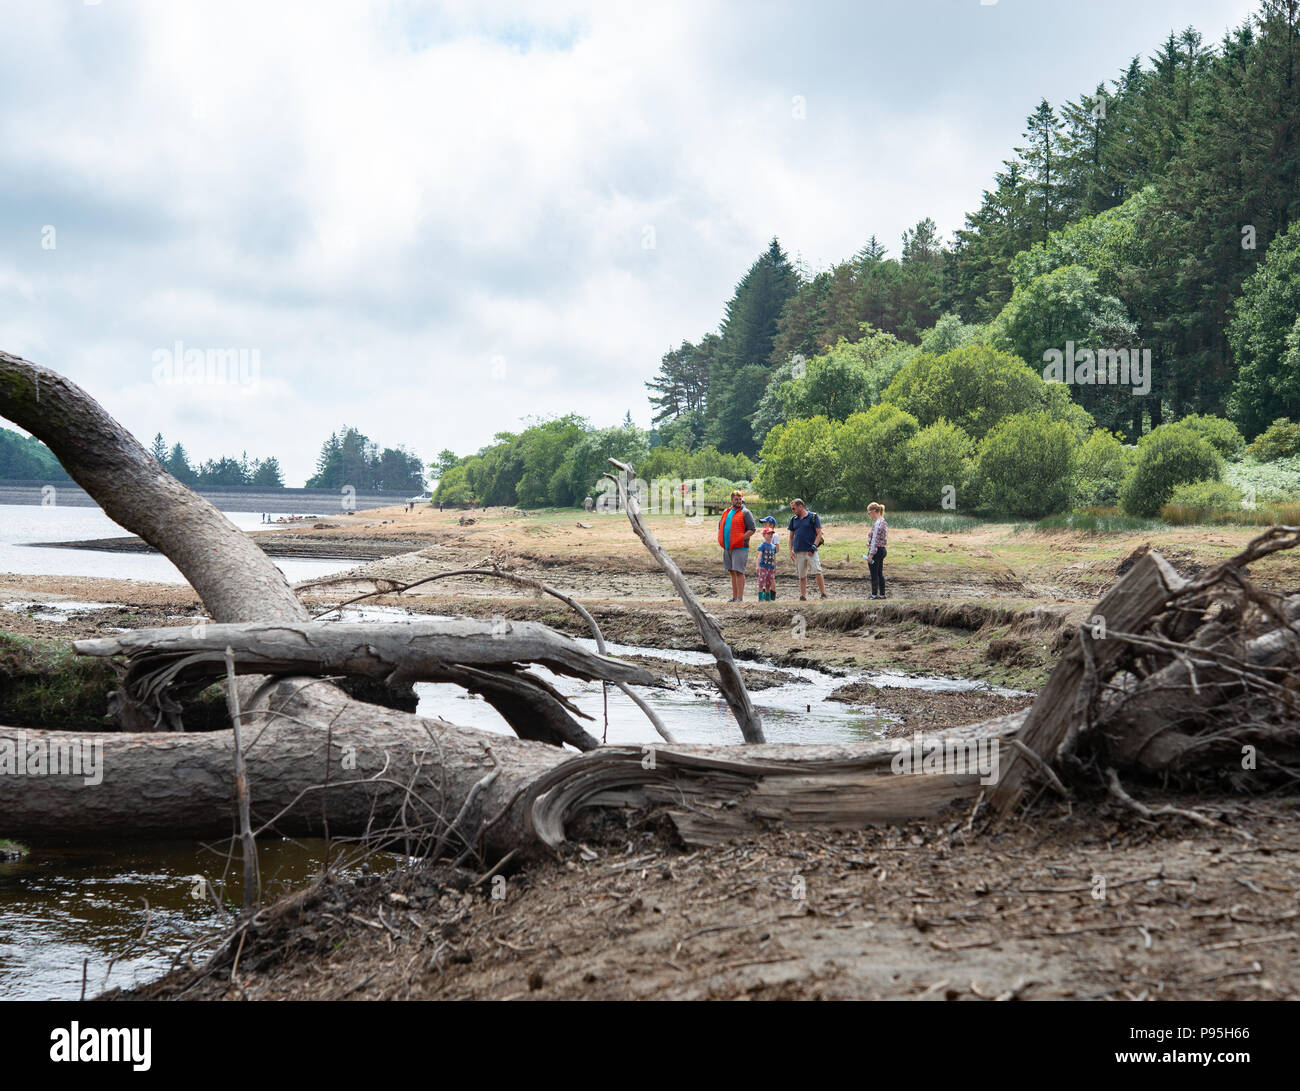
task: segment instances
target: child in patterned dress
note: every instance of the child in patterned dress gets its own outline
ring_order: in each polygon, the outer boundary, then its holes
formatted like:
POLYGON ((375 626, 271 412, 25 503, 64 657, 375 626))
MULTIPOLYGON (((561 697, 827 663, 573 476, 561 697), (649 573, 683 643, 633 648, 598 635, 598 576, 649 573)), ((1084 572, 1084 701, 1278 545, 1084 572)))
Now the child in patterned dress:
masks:
POLYGON ((770 516, 763 519, 762 542, 759 547, 757 571, 760 601, 774 601, 776 597, 775 574, 775 559, 779 549, 779 543, 775 536, 775 519, 770 516))

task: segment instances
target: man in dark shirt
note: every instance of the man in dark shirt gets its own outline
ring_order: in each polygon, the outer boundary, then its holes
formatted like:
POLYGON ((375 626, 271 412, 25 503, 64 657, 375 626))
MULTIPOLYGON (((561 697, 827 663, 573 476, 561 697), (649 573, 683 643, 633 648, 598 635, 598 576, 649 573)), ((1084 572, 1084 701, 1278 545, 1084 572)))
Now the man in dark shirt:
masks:
POLYGON ((796 572, 799 579, 800 601, 806 601, 807 581, 810 574, 814 576, 822 599, 828 598, 817 551, 823 540, 821 523, 817 513, 808 511, 802 499, 796 498, 791 505, 793 516, 788 525, 790 551, 794 559, 796 572))

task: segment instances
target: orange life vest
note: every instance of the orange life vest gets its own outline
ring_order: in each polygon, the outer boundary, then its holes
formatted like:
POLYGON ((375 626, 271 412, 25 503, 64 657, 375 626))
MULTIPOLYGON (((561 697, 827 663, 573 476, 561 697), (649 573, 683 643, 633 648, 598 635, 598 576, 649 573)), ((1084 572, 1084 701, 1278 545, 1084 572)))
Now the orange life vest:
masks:
POLYGON ((729 549, 745 548, 745 511, 731 506, 723 514, 720 520, 718 530, 718 543, 721 547, 729 549))

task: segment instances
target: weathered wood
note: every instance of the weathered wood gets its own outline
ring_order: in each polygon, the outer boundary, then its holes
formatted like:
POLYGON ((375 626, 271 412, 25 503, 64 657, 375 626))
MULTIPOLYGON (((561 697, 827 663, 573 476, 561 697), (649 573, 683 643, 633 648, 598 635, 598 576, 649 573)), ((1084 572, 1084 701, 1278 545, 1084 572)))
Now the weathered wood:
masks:
MULTIPOLYGON (((709 844, 745 836, 760 827, 855 828, 934 816, 952 804, 969 805, 984 788, 972 772, 893 773, 893 758, 911 739, 839 746, 610 746, 566 759, 552 747, 362 704, 315 680, 272 681, 258 701, 272 712, 248 727, 248 777, 253 829, 260 835, 320 836, 326 812, 331 835, 432 844, 461 816, 448 851, 472 849, 485 860, 562 844, 572 819, 593 808, 667 815, 688 844, 709 844)), ((100 746, 102 783, 87 786, 83 775, 0 776, 0 810, 9 836, 105 840, 134 837, 238 837, 232 733, 207 732, 186 735, 103 733, 79 740, 100 746)), ((1014 734, 1024 712, 949 732, 943 738, 1004 740, 1014 734)), ((69 741, 69 734, 0 728, 0 748, 22 744, 30 752, 69 741)))
MULTIPOLYGON (((1017 738, 1049 765, 1056 762, 1062 747, 1081 726, 1082 710, 1075 701, 1089 669, 1084 646, 1093 657, 1092 671, 1099 673, 1128 647, 1120 641, 1091 638, 1091 619, 1067 650, 1039 693, 1017 738)), ((1137 631, 1166 606, 1172 596, 1186 583, 1159 553, 1148 552, 1104 595, 1091 616, 1104 626, 1100 631, 1137 631)), ((1000 817, 1009 814, 1022 800, 1035 771, 1032 761, 1013 751, 1003 769, 1001 779, 990 799, 991 812, 1000 817)))
MULTIPOLYGON (((416 842, 423 833, 431 842, 462 809, 476 786, 495 770, 499 776, 478 793, 461 826, 488 859, 529 844, 515 800, 535 777, 573 754, 550 745, 475 730, 355 701, 322 679, 272 680, 257 693, 254 713, 242 708, 252 823, 259 836, 321 836, 325 813, 332 837, 388 836, 416 842), (493 817, 496 821, 479 836, 479 830, 493 817)), ((0 727, 0 764, 6 750, 21 746, 28 757, 71 743, 98 753, 101 782, 88 784, 83 774, 0 775, 0 812, 7 835, 29 839, 106 840, 141 837, 212 838, 237 835, 233 735, 229 730, 188 734, 107 732, 81 734, 0 727)), ((464 847, 458 840, 449 850, 458 854, 464 847)))
POLYGON ((586 650, 572 639, 533 621, 486 622, 473 619, 415 619, 396 623, 332 622, 205 624, 139 630, 73 642, 77 653, 95 657, 128 656, 130 664, 128 680, 172 664, 178 678, 215 677, 224 671, 224 649, 232 648, 239 673, 281 674, 292 673, 326 674, 341 673, 405 682, 442 679, 446 669, 459 666, 490 668, 528 662, 538 663, 555 672, 589 680, 604 679, 647 685, 659 680, 647 669, 586 650))
POLYGON ((210 624, 143 630, 73 643, 78 653, 90 656, 128 656, 125 691, 138 705, 156 708, 159 725, 180 705, 175 692, 192 693, 225 673, 224 655, 231 652, 237 673, 264 675, 349 675, 381 679, 393 685, 419 681, 452 682, 483 695, 499 709, 519 736, 589 750, 600 744, 570 714, 584 715, 540 677, 519 669, 521 663, 538 663, 557 673, 585 679, 656 684, 657 678, 645 669, 591 652, 543 625, 529 622, 485 622, 468 619, 421 619, 397 623, 210 624))
MULTIPOLYGON (((1196 732, 1228 707, 1242 688, 1242 669, 1266 676, 1289 665, 1294 673, 1300 636, 1290 627, 1281 627, 1248 640, 1239 640, 1228 626, 1211 622, 1164 666, 1148 675, 1133 690, 1116 694, 1106 703, 1099 718, 1098 733, 1104 738, 1108 760, 1146 772, 1179 771, 1196 762, 1206 766, 1222 766, 1225 756, 1240 758, 1241 740, 1212 729, 1203 735, 1196 732)), ((1279 602, 1279 618, 1291 626, 1300 618, 1300 594, 1279 602)), ((1275 674, 1274 684, 1287 685, 1286 671, 1275 674)))
MULTIPOLYGON (((593 615, 573 597, 541 581, 499 568, 495 562, 490 560, 481 566, 444 571, 407 583, 395 583, 389 580, 374 580, 377 591, 356 596, 319 614, 317 618, 342 610, 346 606, 380 594, 399 595, 415 587, 451 577, 482 576, 502 579, 519 586, 535 590, 558 599, 579 614, 591 629, 599 655, 606 655, 606 646, 602 630, 593 615)), ((615 682, 616 686, 646 715, 660 736, 670 743, 677 741, 654 709, 625 682, 615 682)), ((355 578, 328 577, 312 581, 309 585, 318 587, 333 582, 353 582, 355 578)))
MULTIPOLYGON (((565 825, 587 808, 648 808, 668 817, 687 844, 715 844, 765 828, 851 828, 931 817, 953 804, 972 802, 987 786, 962 761, 942 763, 935 772, 895 770, 896 756, 913 748, 913 739, 893 740, 842 746, 802 745, 604 747, 549 770, 527 789, 524 821, 542 842, 556 846, 565 839, 565 825)), ((926 743, 961 749, 969 743, 992 747, 993 776, 1010 749, 1004 743, 1020 728, 1025 711, 926 737, 926 743)))
POLYGON ((765 741, 761 716, 754 706, 729 646, 715 620, 706 612, 690 589, 679 568, 659 543, 640 514, 638 500, 628 492, 627 481, 636 479, 634 467, 610 457, 609 462, 621 470, 621 475, 606 474, 617 486, 621 502, 634 531, 669 578, 717 663, 719 674, 719 686, 738 723, 744 740, 748 743, 761 743, 765 741))

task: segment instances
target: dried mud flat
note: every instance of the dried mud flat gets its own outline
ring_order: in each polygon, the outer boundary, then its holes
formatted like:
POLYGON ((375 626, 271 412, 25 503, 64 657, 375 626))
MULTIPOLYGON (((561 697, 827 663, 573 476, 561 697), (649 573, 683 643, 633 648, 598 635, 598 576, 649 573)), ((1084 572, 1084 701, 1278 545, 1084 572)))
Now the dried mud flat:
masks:
POLYGON ((237 966, 228 958, 205 973, 180 972, 120 998, 261 999, 909 999, 953 1001, 1024 999, 1296 999, 1300 994, 1300 820, 1291 806, 1202 799, 1201 806, 1240 832, 1202 830, 1175 818, 1152 825, 1101 804, 1044 809, 998 833, 968 828, 965 814, 943 823, 822 834, 760 833, 739 843, 693 851, 665 846, 654 835, 629 833, 623 845, 581 846, 506 877, 428 868, 321 884, 289 904, 263 932, 245 943, 237 966))

